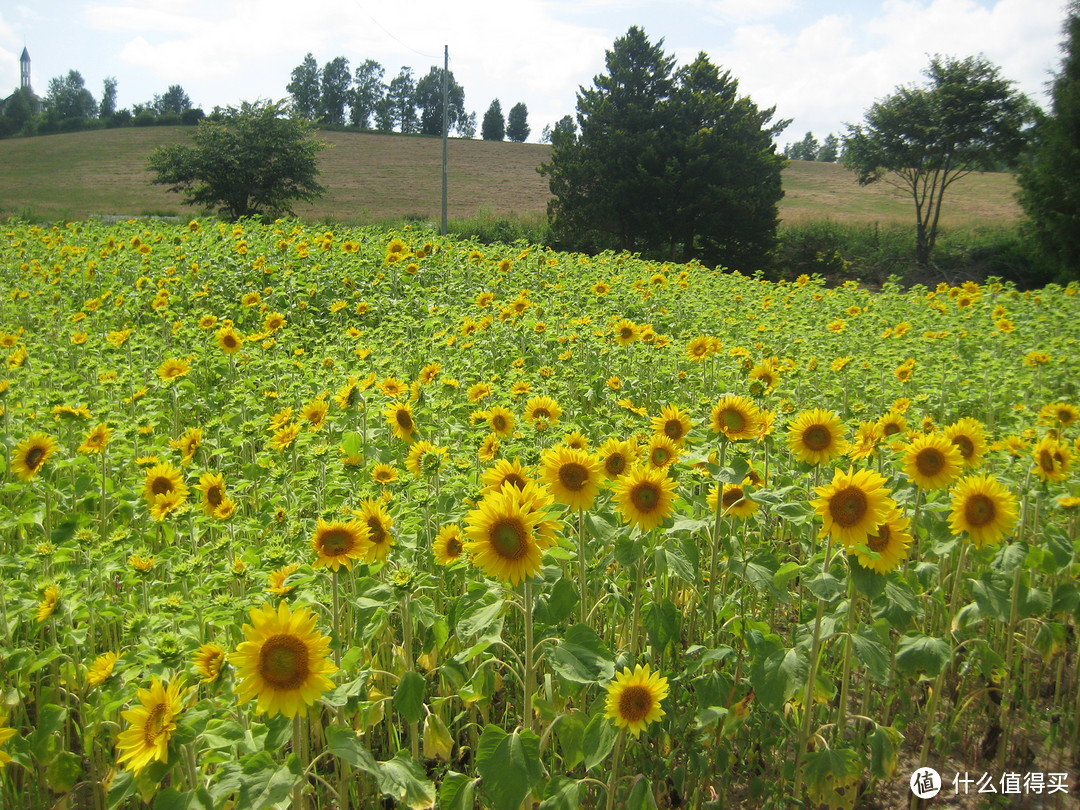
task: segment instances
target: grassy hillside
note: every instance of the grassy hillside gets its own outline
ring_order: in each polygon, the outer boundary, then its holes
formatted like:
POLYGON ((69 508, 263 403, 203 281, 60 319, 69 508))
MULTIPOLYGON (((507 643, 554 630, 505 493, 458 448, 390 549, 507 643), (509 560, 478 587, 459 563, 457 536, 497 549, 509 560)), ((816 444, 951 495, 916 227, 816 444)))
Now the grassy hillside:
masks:
MULTIPOLYGON (((185 141, 190 129, 179 127, 106 130, 0 141, 0 215, 25 214, 48 218, 82 218, 94 215, 188 215, 178 196, 152 184, 144 164, 157 145, 185 141)), ((331 146, 321 154, 322 182, 328 189, 327 197, 296 209, 301 217, 359 223, 414 215, 438 219, 441 195, 441 141, 432 138, 333 132, 320 135, 331 146)), ((481 211, 507 216, 542 216, 549 196, 546 180, 535 169, 550 156, 550 146, 454 139, 449 144, 449 214, 452 219, 468 218, 481 211)), ((794 162, 785 169, 781 218, 788 224, 824 219, 845 222, 909 223, 913 217, 909 199, 900 191, 884 184, 866 188, 856 185, 851 174, 836 164, 794 162)), ((949 190, 942 222, 947 225, 1011 223, 1020 215, 1013 198, 1014 180, 1007 174, 978 174, 962 179, 949 190)))

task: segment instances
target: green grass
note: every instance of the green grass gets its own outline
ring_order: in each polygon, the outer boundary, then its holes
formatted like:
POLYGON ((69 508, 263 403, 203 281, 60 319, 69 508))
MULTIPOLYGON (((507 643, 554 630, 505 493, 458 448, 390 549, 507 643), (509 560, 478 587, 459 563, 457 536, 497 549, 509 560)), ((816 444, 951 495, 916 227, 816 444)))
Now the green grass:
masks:
MULTIPOLYGON (((93 131, 0 141, 0 216, 18 215, 47 221, 98 216, 191 216, 179 197, 154 184, 145 168, 147 158, 157 145, 185 142, 190 127, 155 127, 93 131)), ((435 138, 326 131, 319 136, 331 146, 321 154, 321 181, 329 193, 314 204, 297 206, 296 213, 306 220, 356 224, 411 220, 439 222, 441 207, 441 141, 435 138)), ((452 139, 449 145, 449 216, 475 231, 501 221, 524 224, 526 234, 543 220, 549 193, 546 180, 535 169, 551 157, 548 145, 452 139)), ((913 225, 913 208, 908 196, 884 183, 860 188, 849 172, 839 165, 794 161, 785 170, 780 215, 785 226, 821 220, 847 224, 913 225)), ((1014 224, 1021 214, 1013 198, 1015 183, 1009 174, 974 174, 957 182, 946 195, 942 224, 946 227, 1014 224)))

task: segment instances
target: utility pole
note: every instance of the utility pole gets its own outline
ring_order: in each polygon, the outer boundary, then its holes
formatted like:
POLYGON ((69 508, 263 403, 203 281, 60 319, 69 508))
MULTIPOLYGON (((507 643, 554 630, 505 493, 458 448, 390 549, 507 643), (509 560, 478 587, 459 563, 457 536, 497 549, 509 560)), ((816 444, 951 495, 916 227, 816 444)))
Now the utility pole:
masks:
POLYGON ((442 196, 441 219, 441 235, 445 236, 447 232, 448 190, 448 54, 448 45, 444 45, 444 71, 442 75, 442 113, 443 117, 442 124, 443 141, 442 164, 442 196))

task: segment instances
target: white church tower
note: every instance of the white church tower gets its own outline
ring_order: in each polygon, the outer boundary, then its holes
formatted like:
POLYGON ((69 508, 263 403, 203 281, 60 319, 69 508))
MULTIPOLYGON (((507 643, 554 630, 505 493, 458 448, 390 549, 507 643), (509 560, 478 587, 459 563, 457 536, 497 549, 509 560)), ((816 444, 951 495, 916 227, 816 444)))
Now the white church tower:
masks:
POLYGON ((31 82, 31 60, 25 45, 20 60, 20 88, 32 93, 31 82))

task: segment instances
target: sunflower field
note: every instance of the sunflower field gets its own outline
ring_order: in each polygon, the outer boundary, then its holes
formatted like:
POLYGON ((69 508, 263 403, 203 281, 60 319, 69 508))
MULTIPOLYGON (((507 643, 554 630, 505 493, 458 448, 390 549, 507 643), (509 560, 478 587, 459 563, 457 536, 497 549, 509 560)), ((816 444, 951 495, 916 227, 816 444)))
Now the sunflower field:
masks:
POLYGON ((537 808, 906 807, 913 770, 1015 776, 1051 806, 1073 806, 1080 791, 1079 554, 1080 311, 1076 285, 1023 292, 1003 283, 868 290, 805 277, 787 283, 615 254, 586 257, 520 244, 493 248, 422 231, 205 221, 82 223, 46 228, 8 221, 0 241, 0 502, 0 806, 15 808, 537 808))

